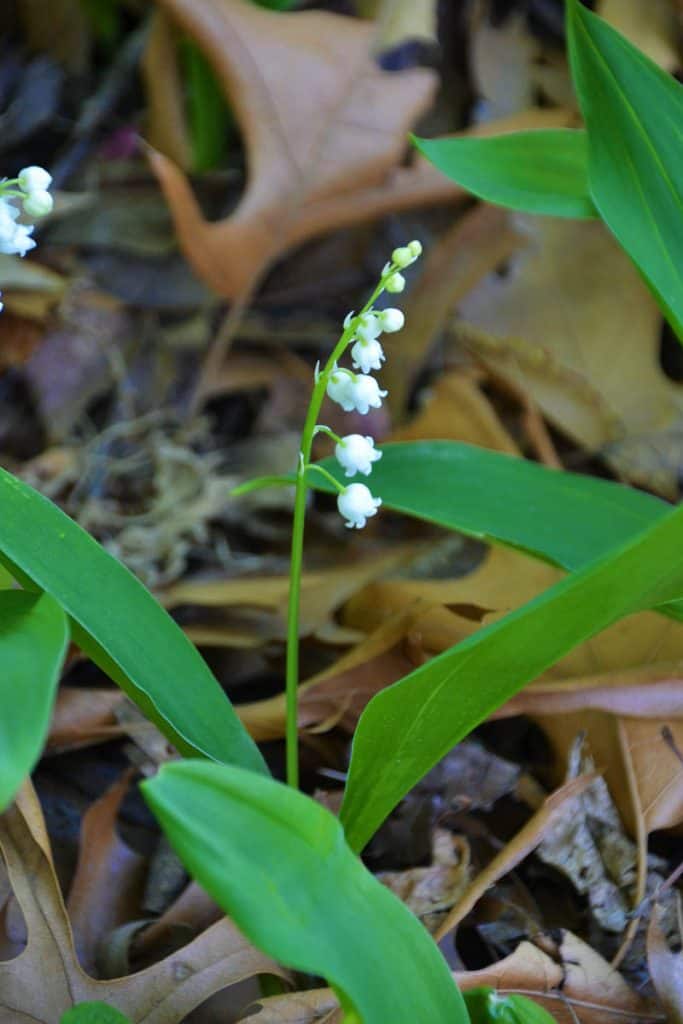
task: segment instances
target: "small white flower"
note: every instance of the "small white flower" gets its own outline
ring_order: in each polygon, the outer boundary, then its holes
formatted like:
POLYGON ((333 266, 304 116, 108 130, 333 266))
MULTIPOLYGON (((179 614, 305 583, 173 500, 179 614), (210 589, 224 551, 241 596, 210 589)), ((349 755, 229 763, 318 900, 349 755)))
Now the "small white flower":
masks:
POLYGON ((18 209, 11 204, 6 198, 0 198, 0 243, 9 242, 13 239, 16 231, 16 226, 15 222, 19 214, 18 209))
POLYGON ((368 374, 370 370, 379 370, 385 358, 384 352, 381 343, 375 339, 365 341, 360 339, 351 347, 351 355, 354 368, 361 369, 364 374, 368 374))
POLYGON ((344 436, 335 447, 335 454, 347 477, 352 477, 357 472, 367 476, 371 471, 372 463, 377 461, 382 457, 382 453, 374 448, 374 439, 369 436, 364 437, 358 434, 344 436))
POLYGON ((401 310, 394 308, 386 308, 377 314, 377 317, 380 322, 382 330, 387 333, 393 333, 402 329, 405 322, 404 314, 401 310))
POLYGON ((349 412, 355 409, 356 403, 351 391, 354 381, 355 375, 349 371, 341 369, 335 367, 330 374, 326 388, 326 392, 329 398, 341 405, 345 412, 349 412))
POLYGON ((339 495, 337 501, 339 512, 345 520, 346 527, 360 529, 364 527, 367 519, 375 515, 382 502, 380 498, 374 498, 370 491, 364 484, 354 483, 345 488, 339 495))
POLYGON ((20 188, 25 192, 29 193, 48 190, 52 181, 52 177, 43 167, 33 165, 24 168, 19 172, 18 179, 20 188))
POLYGON ((378 383, 373 377, 363 374, 353 375, 348 392, 349 399, 352 403, 350 410, 343 406, 348 411, 355 410, 362 414, 367 414, 370 407, 379 408, 382 403, 382 399, 389 393, 385 390, 380 390, 378 383))
POLYGON ((405 279, 402 274, 395 272, 384 280, 384 287, 388 293, 399 293, 403 291, 405 287, 405 279))
POLYGON ((23 202, 23 208, 25 213, 33 217, 39 217, 47 215, 52 210, 54 203, 52 195, 46 190, 36 190, 29 193, 23 202))
POLYGON ((378 316, 371 312, 367 312, 359 316, 355 334, 363 341, 370 341, 376 339, 382 332, 382 327, 378 316))
POLYGON ((21 256, 25 256, 27 252, 36 246, 36 242, 30 236, 34 229, 34 225, 14 225, 14 231, 12 236, 5 235, 0 228, 0 253, 12 255, 16 254, 21 256))
POLYGON ((418 240, 413 240, 409 242, 407 247, 410 251, 413 257, 413 260, 415 260, 422 254, 423 250, 422 243, 418 240))

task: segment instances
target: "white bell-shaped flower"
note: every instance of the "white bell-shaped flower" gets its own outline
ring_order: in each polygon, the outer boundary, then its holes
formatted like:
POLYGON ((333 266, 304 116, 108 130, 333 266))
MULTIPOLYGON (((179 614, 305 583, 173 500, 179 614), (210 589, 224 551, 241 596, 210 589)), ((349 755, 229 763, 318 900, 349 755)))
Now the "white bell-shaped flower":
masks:
POLYGON ((348 390, 348 395, 353 404, 347 411, 353 409, 362 414, 366 414, 370 407, 377 408, 381 407, 382 399, 389 393, 385 390, 380 390, 378 383, 373 377, 363 374, 354 375, 348 390))
POLYGON ((364 484, 354 483, 345 488, 338 496, 337 501, 339 512, 345 520, 346 527, 360 529, 364 527, 368 518, 374 516, 382 503, 381 499, 373 497, 369 489, 364 484))
POLYGON ((370 341, 376 339, 382 332, 382 327, 378 316, 372 312, 367 312, 359 316, 355 331, 357 337, 363 341, 370 341))
POLYGON ((347 412, 353 411, 356 407, 355 399, 352 395, 351 390, 356 376, 349 371, 335 367, 330 374, 326 388, 326 392, 329 398, 338 403, 347 412))
POLYGON ((16 230, 16 220, 19 214, 18 209, 11 204, 6 198, 0 198, 0 243, 10 243, 14 237, 16 230))
POLYGON ((6 224, 0 224, 0 253, 11 255, 16 255, 25 256, 27 252, 36 246, 36 242, 30 236, 34 229, 34 225, 21 225, 13 224, 11 233, 6 224))
POLYGON ((377 317, 380 322, 382 330, 387 333, 393 333, 402 329, 405 322, 404 314, 401 310, 394 308, 386 308, 377 314, 377 317))
POLYGON ((383 361, 385 360, 385 356, 382 346, 378 340, 372 339, 365 341, 360 339, 351 347, 351 356, 354 368, 361 370, 363 374, 367 374, 371 370, 379 370, 383 361))
POLYGON ((46 215, 51 212, 54 204, 52 195, 46 190, 35 190, 27 195, 23 202, 23 208, 25 213, 33 217, 41 217, 46 215))
POLYGON ((352 477, 357 472, 367 476, 371 473, 372 464, 382 458, 382 453, 374 448, 374 441, 372 437, 355 434, 344 436, 335 447, 335 454, 347 477, 352 477))
POLYGON ((22 191, 29 193, 48 190, 52 182, 52 176, 42 167, 33 165, 24 168, 19 172, 18 179, 19 185, 22 191))

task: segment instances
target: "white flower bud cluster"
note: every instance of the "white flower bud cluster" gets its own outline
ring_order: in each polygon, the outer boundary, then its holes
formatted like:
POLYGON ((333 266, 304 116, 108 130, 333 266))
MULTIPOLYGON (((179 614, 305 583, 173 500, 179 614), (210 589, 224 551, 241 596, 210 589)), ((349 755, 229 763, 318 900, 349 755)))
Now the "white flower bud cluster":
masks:
MULTIPOLYGON (((379 408, 388 392, 380 389, 377 380, 369 374, 371 370, 380 370, 386 357, 379 339, 382 333, 394 333, 404 327, 404 316, 401 310, 393 308, 378 310, 372 308, 355 317, 352 312, 344 319, 345 330, 353 329, 350 341, 352 366, 358 373, 335 365, 329 373, 326 387, 327 395, 347 412, 355 411, 366 415, 370 408, 379 408)), ((351 434, 339 439, 335 447, 336 458, 348 477, 353 477, 357 472, 366 476, 370 474, 373 463, 380 459, 382 453, 375 449, 373 437, 351 434)), ((338 508, 348 527, 360 529, 365 526, 367 519, 375 515, 382 502, 374 496, 366 485, 354 482, 342 490, 337 499, 338 508)), ((394 250, 390 262, 385 265, 380 284, 381 289, 390 293, 400 293, 405 288, 405 279, 400 272, 416 260, 422 252, 422 246, 417 240, 394 250)))
MULTIPOLYGON (((25 256, 37 244, 31 236, 34 230, 34 225, 17 223, 21 211, 12 201, 15 197, 20 200, 24 213, 33 218, 44 216, 52 210, 53 200, 49 190, 52 180, 51 176, 44 168, 37 166, 30 166, 23 169, 16 179, 0 181, 0 254, 25 256)), ((0 311, 4 307, 0 301, 0 311)))

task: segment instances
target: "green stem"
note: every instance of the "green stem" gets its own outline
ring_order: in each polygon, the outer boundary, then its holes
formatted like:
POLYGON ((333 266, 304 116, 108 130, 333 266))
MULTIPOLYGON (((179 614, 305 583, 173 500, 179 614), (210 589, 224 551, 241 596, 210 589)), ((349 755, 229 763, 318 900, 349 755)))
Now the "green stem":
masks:
POLYGON ((335 477, 324 468, 315 464, 307 464, 304 468, 320 474, 332 484, 337 491, 340 495, 345 489, 344 485, 337 481, 335 477))
MULTIPOLYGON (((318 416, 325 395, 328 378, 334 366, 345 350, 353 334, 353 322, 344 331, 315 383, 301 438, 301 447, 297 472, 292 531, 289 598, 287 624, 286 677, 286 778, 289 785, 298 789, 299 781, 298 732, 299 639, 300 600, 306 501, 307 493, 306 467, 310 462, 312 445, 318 416)), ((358 316, 368 311, 383 291, 383 284, 381 280, 358 316)))

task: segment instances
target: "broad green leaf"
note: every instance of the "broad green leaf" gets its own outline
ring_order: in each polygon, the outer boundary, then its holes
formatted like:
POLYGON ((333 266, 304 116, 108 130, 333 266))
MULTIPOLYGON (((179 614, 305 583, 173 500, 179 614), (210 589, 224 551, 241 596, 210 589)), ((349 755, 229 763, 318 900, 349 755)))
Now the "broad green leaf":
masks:
POLYGON ((61 669, 69 641, 69 630, 66 616, 56 601, 47 594, 39 595, 19 590, 1 590, 0 595, 0 740, 0 810, 4 810, 12 800, 22 783, 39 759, 47 733, 61 669))
POLYGON ((464 1004, 444 960, 429 934, 407 908, 369 873, 347 845, 339 821, 321 805, 293 789, 253 773, 203 762, 188 761, 165 765, 154 779, 142 784, 143 794, 188 870, 256 946, 287 966, 328 979, 347 1010, 353 1008, 363 1024, 416 1024, 468 1024, 464 1004))
MULTIPOLYGON (((568 570, 579 569, 630 538, 669 512, 669 504, 635 489, 586 476, 552 470, 523 459, 458 442, 434 440, 382 445, 382 459, 373 465, 371 488, 383 500, 383 506, 480 539, 518 548, 568 570)), ((320 464, 341 481, 346 481, 335 459, 326 459, 320 464)), ((329 492, 333 489, 318 473, 310 473, 310 485, 329 492)), ((683 619, 683 601, 665 608, 674 617, 683 619)))
POLYGON ((588 184, 588 155, 586 133, 580 130, 560 129, 547 129, 487 137, 466 137, 435 139, 413 138, 414 144, 443 174, 479 197, 492 203, 531 213, 574 218, 594 218, 598 214, 591 199, 588 184))
POLYGON ((683 593, 683 506, 667 514, 622 547, 559 582, 532 601, 441 654, 373 698, 362 715, 354 737, 349 775, 340 817, 352 849, 361 850, 390 811, 442 756, 501 704, 582 641, 598 633, 623 616, 670 600, 683 593))
POLYGON ((78 1003, 60 1018, 60 1024, 131 1024, 130 1019, 110 1005, 97 1001, 78 1003))
POLYGON ((592 198, 602 218, 644 275, 677 332, 683 339, 683 87, 603 20, 574 0, 567 0, 568 39, 573 80, 589 137, 589 179, 592 198))
POLYGON ((4 470, 0 470, 0 556, 17 580, 52 595, 72 619, 73 638, 184 754, 205 756, 220 761, 239 764, 257 771, 266 771, 262 757, 197 650, 144 586, 119 562, 50 501, 4 470))

